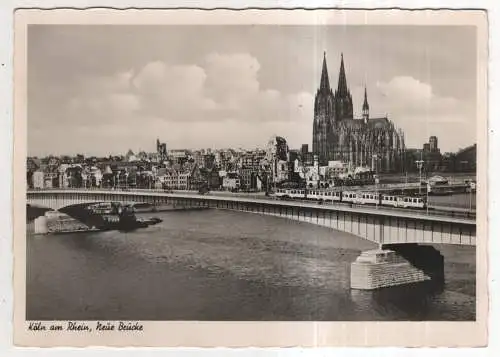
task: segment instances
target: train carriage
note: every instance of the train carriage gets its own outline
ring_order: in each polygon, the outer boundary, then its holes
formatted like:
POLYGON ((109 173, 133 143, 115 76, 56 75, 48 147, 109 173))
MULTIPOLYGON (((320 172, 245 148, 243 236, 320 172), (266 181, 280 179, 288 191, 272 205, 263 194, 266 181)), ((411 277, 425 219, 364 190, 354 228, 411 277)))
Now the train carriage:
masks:
POLYGON ((283 189, 279 188, 280 189, 276 189, 276 190, 273 194, 274 197, 283 199, 284 198, 289 197, 287 189, 283 189))
POLYGON ((341 201, 342 196, 340 195, 343 194, 339 191, 323 191, 321 197, 325 202, 337 202, 341 201))
POLYGON ((428 206, 425 197, 416 197, 395 195, 391 195, 369 192, 343 191, 344 192, 338 191, 315 189, 290 189, 277 189, 274 195, 278 198, 285 199, 289 199, 302 200, 306 199, 321 202, 339 202, 364 205, 379 205, 387 207, 403 208, 424 209, 428 206))
POLYGON ((311 190, 307 190, 306 194, 306 198, 308 199, 315 200, 322 200, 322 192, 318 189, 309 189, 311 190))
POLYGON ((295 199, 305 199, 306 197, 306 191, 303 189, 292 189, 291 192, 290 197, 291 197, 295 199))
POLYGON ((417 208, 422 209, 426 208, 427 203, 424 197, 399 197, 398 196, 397 207, 408 208, 417 208))
POLYGON ((357 200, 357 193, 353 191, 344 191, 346 192, 342 192, 342 202, 353 203, 357 200))
POLYGON ((381 205, 385 206, 398 207, 398 196, 394 195, 382 195, 381 200, 381 205))
POLYGON ((354 203, 360 204, 364 204, 377 205, 381 204, 380 199, 381 194, 376 193, 366 192, 358 192, 356 196, 354 203))

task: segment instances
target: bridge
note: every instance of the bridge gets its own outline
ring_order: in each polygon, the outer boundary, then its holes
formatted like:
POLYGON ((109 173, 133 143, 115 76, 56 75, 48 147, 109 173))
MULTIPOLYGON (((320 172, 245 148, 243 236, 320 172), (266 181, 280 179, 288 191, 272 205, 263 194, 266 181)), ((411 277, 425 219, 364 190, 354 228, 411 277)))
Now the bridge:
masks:
POLYGON ((147 190, 139 191, 92 190, 78 189, 53 189, 51 190, 31 190, 27 192, 27 204, 41 206, 57 210, 71 205, 100 202, 149 203, 155 205, 170 204, 238 211, 285 218, 323 226, 354 235, 378 244, 380 249, 363 253, 353 265, 351 271, 351 285, 358 288, 375 288, 429 279, 435 276, 442 277, 444 270, 442 256, 434 249, 430 250, 424 245, 435 244, 447 244, 476 246, 476 219, 443 215, 437 212, 342 205, 320 205, 316 203, 300 201, 283 201, 267 198, 241 197, 188 193, 170 193, 147 190), (398 279, 394 266, 400 271, 402 278, 398 279), (381 263, 385 270, 380 270, 381 263))
POLYGON ((170 204, 240 211, 281 217, 328 227, 340 231, 346 232, 379 244, 401 244, 414 243, 476 245, 476 223, 474 219, 447 216, 431 211, 425 211, 341 205, 320 205, 316 203, 299 201, 281 201, 267 198, 239 197, 191 194, 187 193, 169 193, 154 191, 122 191, 102 190, 64 189, 62 190, 35 190, 27 192, 27 204, 41 206, 57 210, 67 206, 85 203, 105 202, 148 203, 155 205, 170 204))

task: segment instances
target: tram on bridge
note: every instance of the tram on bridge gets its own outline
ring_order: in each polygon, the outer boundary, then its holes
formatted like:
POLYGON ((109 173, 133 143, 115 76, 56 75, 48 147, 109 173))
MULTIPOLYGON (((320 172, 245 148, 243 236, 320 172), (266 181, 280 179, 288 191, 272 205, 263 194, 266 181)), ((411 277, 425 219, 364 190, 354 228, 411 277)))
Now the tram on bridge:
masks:
POLYGON ((344 203, 366 205, 378 205, 400 208, 427 209, 427 200, 425 196, 408 196, 370 192, 348 191, 318 190, 320 189, 297 189, 279 188, 272 194, 277 198, 285 200, 288 199, 311 200, 319 202, 344 203))

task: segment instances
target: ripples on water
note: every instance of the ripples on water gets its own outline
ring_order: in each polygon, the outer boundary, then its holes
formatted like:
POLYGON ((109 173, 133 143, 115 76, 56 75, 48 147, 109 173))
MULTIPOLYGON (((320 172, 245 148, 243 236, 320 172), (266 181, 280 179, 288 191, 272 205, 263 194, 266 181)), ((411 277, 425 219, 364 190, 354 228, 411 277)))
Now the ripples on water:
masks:
POLYGON ((350 266, 362 250, 371 249, 376 245, 362 239, 321 227, 274 217, 227 211, 208 210, 202 211, 158 213, 164 221, 158 225, 130 233, 110 232, 44 236, 28 235, 27 298, 27 319, 223 320, 470 320, 475 318, 475 251, 473 247, 438 246, 445 258, 446 285, 441 290, 422 285, 384 289, 374 292, 349 290, 350 266))

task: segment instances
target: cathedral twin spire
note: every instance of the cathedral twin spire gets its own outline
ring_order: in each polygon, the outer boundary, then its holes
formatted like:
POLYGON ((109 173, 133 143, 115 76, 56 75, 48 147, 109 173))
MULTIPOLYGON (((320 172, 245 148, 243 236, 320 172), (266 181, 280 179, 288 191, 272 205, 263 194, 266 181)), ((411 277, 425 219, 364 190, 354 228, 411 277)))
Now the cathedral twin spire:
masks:
POLYGON ((339 160, 343 162, 349 162, 354 165, 366 166, 371 164, 371 160, 374 154, 380 154, 380 148, 383 148, 385 167, 390 169, 400 150, 404 149, 404 145, 394 132, 393 124, 386 121, 369 121, 369 106, 367 96, 367 89, 365 85, 362 107, 362 117, 354 121, 352 96, 349 90, 346 75, 343 55, 342 53, 337 87, 332 89, 330 85, 325 52, 323 60, 320 84, 316 94, 314 105, 313 138, 313 152, 323 166, 332 160, 339 160), (383 128, 385 135, 380 135, 372 131, 376 124, 376 129, 383 128))
POLYGON ((341 53, 341 63, 339 75, 338 86, 336 94, 340 96, 343 97, 350 95, 348 88, 347 83, 345 72, 344 62, 343 57, 343 53, 341 53))
POLYGON ((331 91, 330 90, 330 86, 328 73, 326 61, 326 52, 324 52, 324 55, 322 69, 320 85, 320 91, 327 92, 331 91))
MULTIPOLYGON (((353 119, 353 110, 352 97, 348 87, 343 56, 341 52, 341 61, 338 82, 337 88, 334 95, 335 106, 335 121, 339 121, 345 119, 353 119)), ((326 52, 324 52, 320 85, 319 92, 326 94, 331 91, 326 60, 326 52)), ((367 98, 366 87, 365 88, 364 99, 363 108, 362 106, 363 119, 368 120, 369 107, 367 98)))

